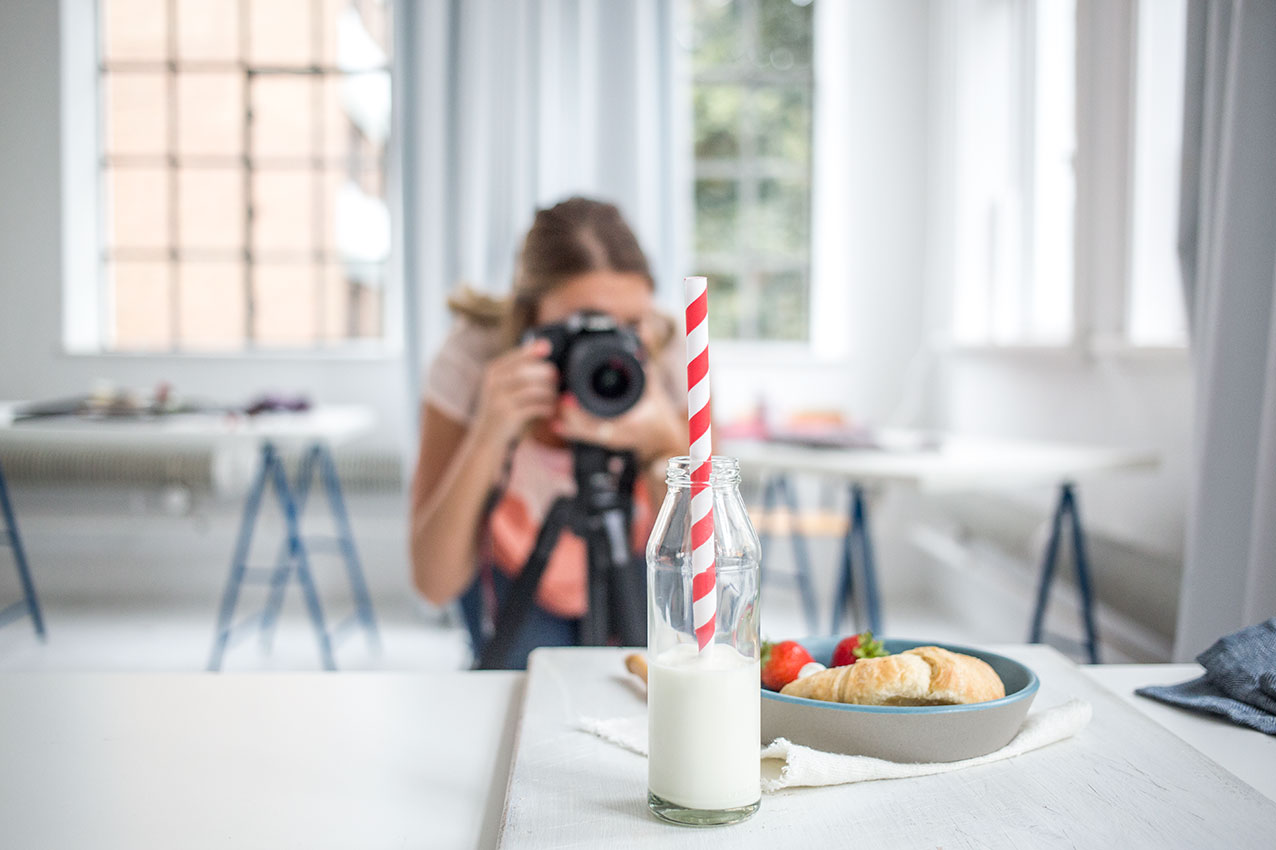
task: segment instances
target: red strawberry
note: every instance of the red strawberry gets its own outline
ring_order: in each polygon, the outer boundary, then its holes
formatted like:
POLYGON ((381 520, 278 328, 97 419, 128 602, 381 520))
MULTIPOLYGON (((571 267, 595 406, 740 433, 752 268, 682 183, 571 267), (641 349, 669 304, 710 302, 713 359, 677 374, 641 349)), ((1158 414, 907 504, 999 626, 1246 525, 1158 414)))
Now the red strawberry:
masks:
POLYGON ((808 651, 798 643, 790 640, 777 643, 767 642, 763 644, 761 656, 761 682, 763 687, 773 691, 778 691, 797 678, 802 667, 813 660, 808 651))
POLYGON ((851 665, 861 658, 880 657, 889 655, 879 640, 874 640, 871 631, 866 631, 860 634, 847 637, 838 643, 833 653, 831 666, 835 667, 851 665))

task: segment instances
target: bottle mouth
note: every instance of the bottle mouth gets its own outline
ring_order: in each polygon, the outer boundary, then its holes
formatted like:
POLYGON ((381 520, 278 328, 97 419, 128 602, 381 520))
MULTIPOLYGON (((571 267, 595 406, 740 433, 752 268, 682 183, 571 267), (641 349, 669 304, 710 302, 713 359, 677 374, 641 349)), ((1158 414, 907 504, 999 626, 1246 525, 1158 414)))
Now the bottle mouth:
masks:
MULTIPOLYGON (((733 457, 713 455, 711 459, 711 465, 709 481, 711 486, 734 485, 740 482, 739 460, 733 457)), ((688 456, 679 456, 669 458, 666 475, 667 486, 691 486, 691 471, 699 464, 688 456)))

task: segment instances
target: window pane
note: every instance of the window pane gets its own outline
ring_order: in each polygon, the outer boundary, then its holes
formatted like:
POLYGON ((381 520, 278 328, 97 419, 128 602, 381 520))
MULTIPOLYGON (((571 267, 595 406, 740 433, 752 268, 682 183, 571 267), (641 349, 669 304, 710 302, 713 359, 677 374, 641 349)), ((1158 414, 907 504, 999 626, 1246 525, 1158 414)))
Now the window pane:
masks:
POLYGON ((695 186, 696 217, 695 222, 697 253, 731 252, 735 250, 738 195, 736 182, 726 180, 697 180, 695 186))
POLYGON ((248 50, 250 63, 268 66, 297 66, 311 64, 315 57, 314 41, 317 34, 311 16, 312 0, 249 0, 249 18, 250 32, 248 50))
POLYGON ((307 259, 315 248, 316 214, 314 192, 316 178, 310 171, 258 171, 253 177, 253 246, 255 252, 265 257, 286 257, 294 260, 307 259))
POLYGON ((714 338, 739 338, 741 331, 741 304, 738 279, 734 274, 717 274, 706 272, 709 288, 709 302, 711 306, 709 312, 710 336, 714 338))
POLYGON ((236 253, 242 250, 244 229, 244 210, 242 174, 238 169, 218 168, 185 168, 178 171, 180 243, 182 250, 211 251, 236 253))
POLYGON ((702 85, 694 88, 694 113, 695 157, 700 158, 731 158, 739 155, 738 131, 742 98, 742 88, 734 85, 702 85))
POLYGON ((243 346, 245 313, 243 262, 187 262, 180 265, 178 278, 179 334, 182 348, 188 350, 236 350, 243 346))
POLYGON ((313 343, 318 336, 316 295, 318 290, 317 267, 311 264, 285 264, 263 263, 255 266, 253 283, 254 301, 253 328, 256 345, 263 347, 284 347, 313 343))
POLYGON ((107 61, 161 61, 167 58, 167 0, 104 0, 102 6, 103 54, 107 61))
POLYGON ((167 263, 123 261, 107 264, 107 280, 111 283, 112 327, 114 334, 114 348, 118 350, 168 350, 173 344, 170 315, 169 267, 167 263))
MULTIPOLYGON (((391 226, 388 206, 382 198, 365 191, 364 187, 341 172, 331 171, 326 175, 324 204, 325 224, 323 250, 348 262, 367 264, 378 264, 387 260, 390 252, 391 226)), ((364 185, 379 181, 363 179, 364 185)))
POLYGON ((809 309, 809 291, 805 272, 789 271, 762 275, 760 298, 761 302, 759 311, 761 336, 770 339, 801 340, 807 337, 810 320, 809 309))
POLYGON ((348 115, 350 123, 366 138, 380 145, 387 139, 390 131, 391 91, 389 74, 385 72, 365 72, 345 75, 337 79, 340 101, 343 111, 348 115))
POLYGON ((1138 5, 1137 83, 1134 137, 1130 280, 1127 307, 1127 336, 1134 345, 1183 346, 1187 340, 1187 325, 1181 274, 1177 251, 1179 193, 1180 134, 1164 131, 1182 124, 1186 4, 1181 0, 1150 2, 1143 0, 1138 5))
POLYGON ((723 0, 693 0, 692 7, 693 22, 690 48, 695 72, 736 62, 741 54, 741 35, 740 28, 741 4, 723 0))
POLYGON ((238 61, 240 57, 239 36, 239 3, 225 0, 177 0, 176 13, 178 48, 181 59, 187 61, 238 61))
POLYGON ((185 73, 177 75, 178 110, 178 153, 185 155, 215 155, 238 158, 242 153, 242 132, 244 117, 241 75, 216 73, 185 73))
POLYGON ((803 0, 692 0, 693 36, 687 43, 693 55, 695 249, 697 266, 723 271, 719 301, 715 333, 739 339, 807 338, 807 308, 793 306, 806 297, 810 231, 811 95, 811 11, 803 0), (783 304, 764 292, 776 270, 800 269, 795 279, 775 285, 777 293, 794 284, 803 292, 787 295, 783 304), (762 315, 782 305, 791 317, 762 315))
POLYGON ((389 133, 390 111, 390 97, 389 78, 387 74, 360 74, 345 76, 331 76, 322 82, 323 98, 320 119, 322 125, 324 154, 331 160, 347 161, 354 168, 371 167, 379 163, 384 154, 384 145, 389 133))
POLYGON ((340 77, 329 77, 322 82, 323 96, 320 118, 322 126, 324 155, 331 160, 345 160, 355 148, 359 136, 347 114, 343 102, 340 77))
POLYGON ((351 324, 354 330, 354 338, 376 338, 382 336, 383 296, 383 286, 360 286, 354 288, 353 294, 351 324))
POLYGON ((105 75, 106 119, 106 149, 108 153, 136 155, 140 154, 160 156, 167 152, 167 99, 165 75, 161 73, 141 72, 110 72, 105 75))
POLYGON ((758 156, 762 158, 775 158, 789 165, 806 168, 809 164, 811 144, 811 111, 808 98, 808 90, 795 87, 768 87, 755 90, 752 95, 752 106, 754 113, 754 124, 758 129, 755 145, 758 156))
POLYGON ((808 67, 811 63, 812 25, 812 9, 809 1, 801 5, 790 0, 760 0, 759 17, 758 50, 754 61, 757 65, 781 71, 787 71, 795 67, 808 67))
POLYGON ((323 270, 322 313, 321 320, 321 336, 325 341, 332 342, 347 339, 350 335, 350 326, 352 287, 348 281, 343 266, 336 264, 327 264, 323 270))
POLYGON ((792 257, 806 257, 809 243, 809 192, 806 184, 764 178, 758 185, 758 204, 753 221, 753 232, 749 241, 751 248, 758 254, 792 257))
POLYGON ((251 90, 252 102, 252 153, 254 157, 310 157, 313 149, 312 128, 312 86, 320 84, 307 77, 292 75, 264 75, 253 78, 251 90))
POLYGON ((133 168, 117 167, 108 172, 107 190, 109 194, 109 230, 111 243, 118 252, 134 249, 167 250, 169 243, 168 172, 161 168, 133 168))
POLYGON ((381 295, 384 285, 384 266, 364 265, 330 264, 324 268, 323 315, 323 336, 326 341, 334 342, 349 339, 374 338, 381 334, 381 295))

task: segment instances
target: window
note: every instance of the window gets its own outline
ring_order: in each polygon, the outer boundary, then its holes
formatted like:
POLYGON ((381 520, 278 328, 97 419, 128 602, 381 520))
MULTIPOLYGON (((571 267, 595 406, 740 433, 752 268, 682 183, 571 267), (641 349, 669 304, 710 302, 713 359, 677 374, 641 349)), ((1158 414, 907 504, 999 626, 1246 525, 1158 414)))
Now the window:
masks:
POLYGON ((1073 328, 1072 304, 1075 123, 1075 1, 1039 3, 1004 0, 973 5, 952 20, 958 48, 954 88, 956 121, 954 226, 955 230, 954 338, 963 344, 1063 344, 1070 340, 1073 328))
POLYGON ((694 106, 694 268, 710 280, 714 337, 744 340, 807 340, 810 332, 810 250, 812 69, 812 11, 809 0, 692 0, 692 94, 694 106))
POLYGON ((101 104, 100 177, 103 201, 99 347, 113 351, 229 351, 326 348, 381 337, 391 228, 385 186, 390 115, 391 5, 379 0, 99 0, 101 104))
POLYGON ((1185 341, 1182 299, 1176 250, 1178 163, 1181 122, 1185 8, 1182 0, 1141 0, 1133 6, 1060 0, 959 1, 942 11, 955 50, 949 87, 953 100, 952 256, 953 336, 958 344, 982 346, 1064 346, 1116 341, 1120 345, 1181 345, 1185 341))
POLYGON ((1140 0, 1137 8, 1138 24, 1133 138, 1132 215, 1130 284, 1124 326, 1126 338, 1134 345, 1165 347, 1185 346, 1187 339, 1186 315, 1177 247, 1186 32, 1186 0, 1140 0))

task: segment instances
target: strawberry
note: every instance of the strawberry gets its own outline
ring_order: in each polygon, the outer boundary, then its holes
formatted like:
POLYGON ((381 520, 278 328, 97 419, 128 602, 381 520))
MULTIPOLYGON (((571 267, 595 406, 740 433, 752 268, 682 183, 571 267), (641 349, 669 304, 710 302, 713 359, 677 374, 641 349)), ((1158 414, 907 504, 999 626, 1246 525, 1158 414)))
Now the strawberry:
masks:
POLYGON ((832 657, 831 666, 835 667, 851 665, 861 658, 881 657, 891 654, 884 649, 881 641, 874 639, 871 631, 866 631, 860 634, 847 637, 843 639, 837 644, 832 657))
POLYGON ((814 661, 808 651, 798 643, 792 640, 775 643, 767 642, 763 644, 761 656, 761 685, 771 691, 779 691, 786 685, 796 679, 803 666, 814 661))

